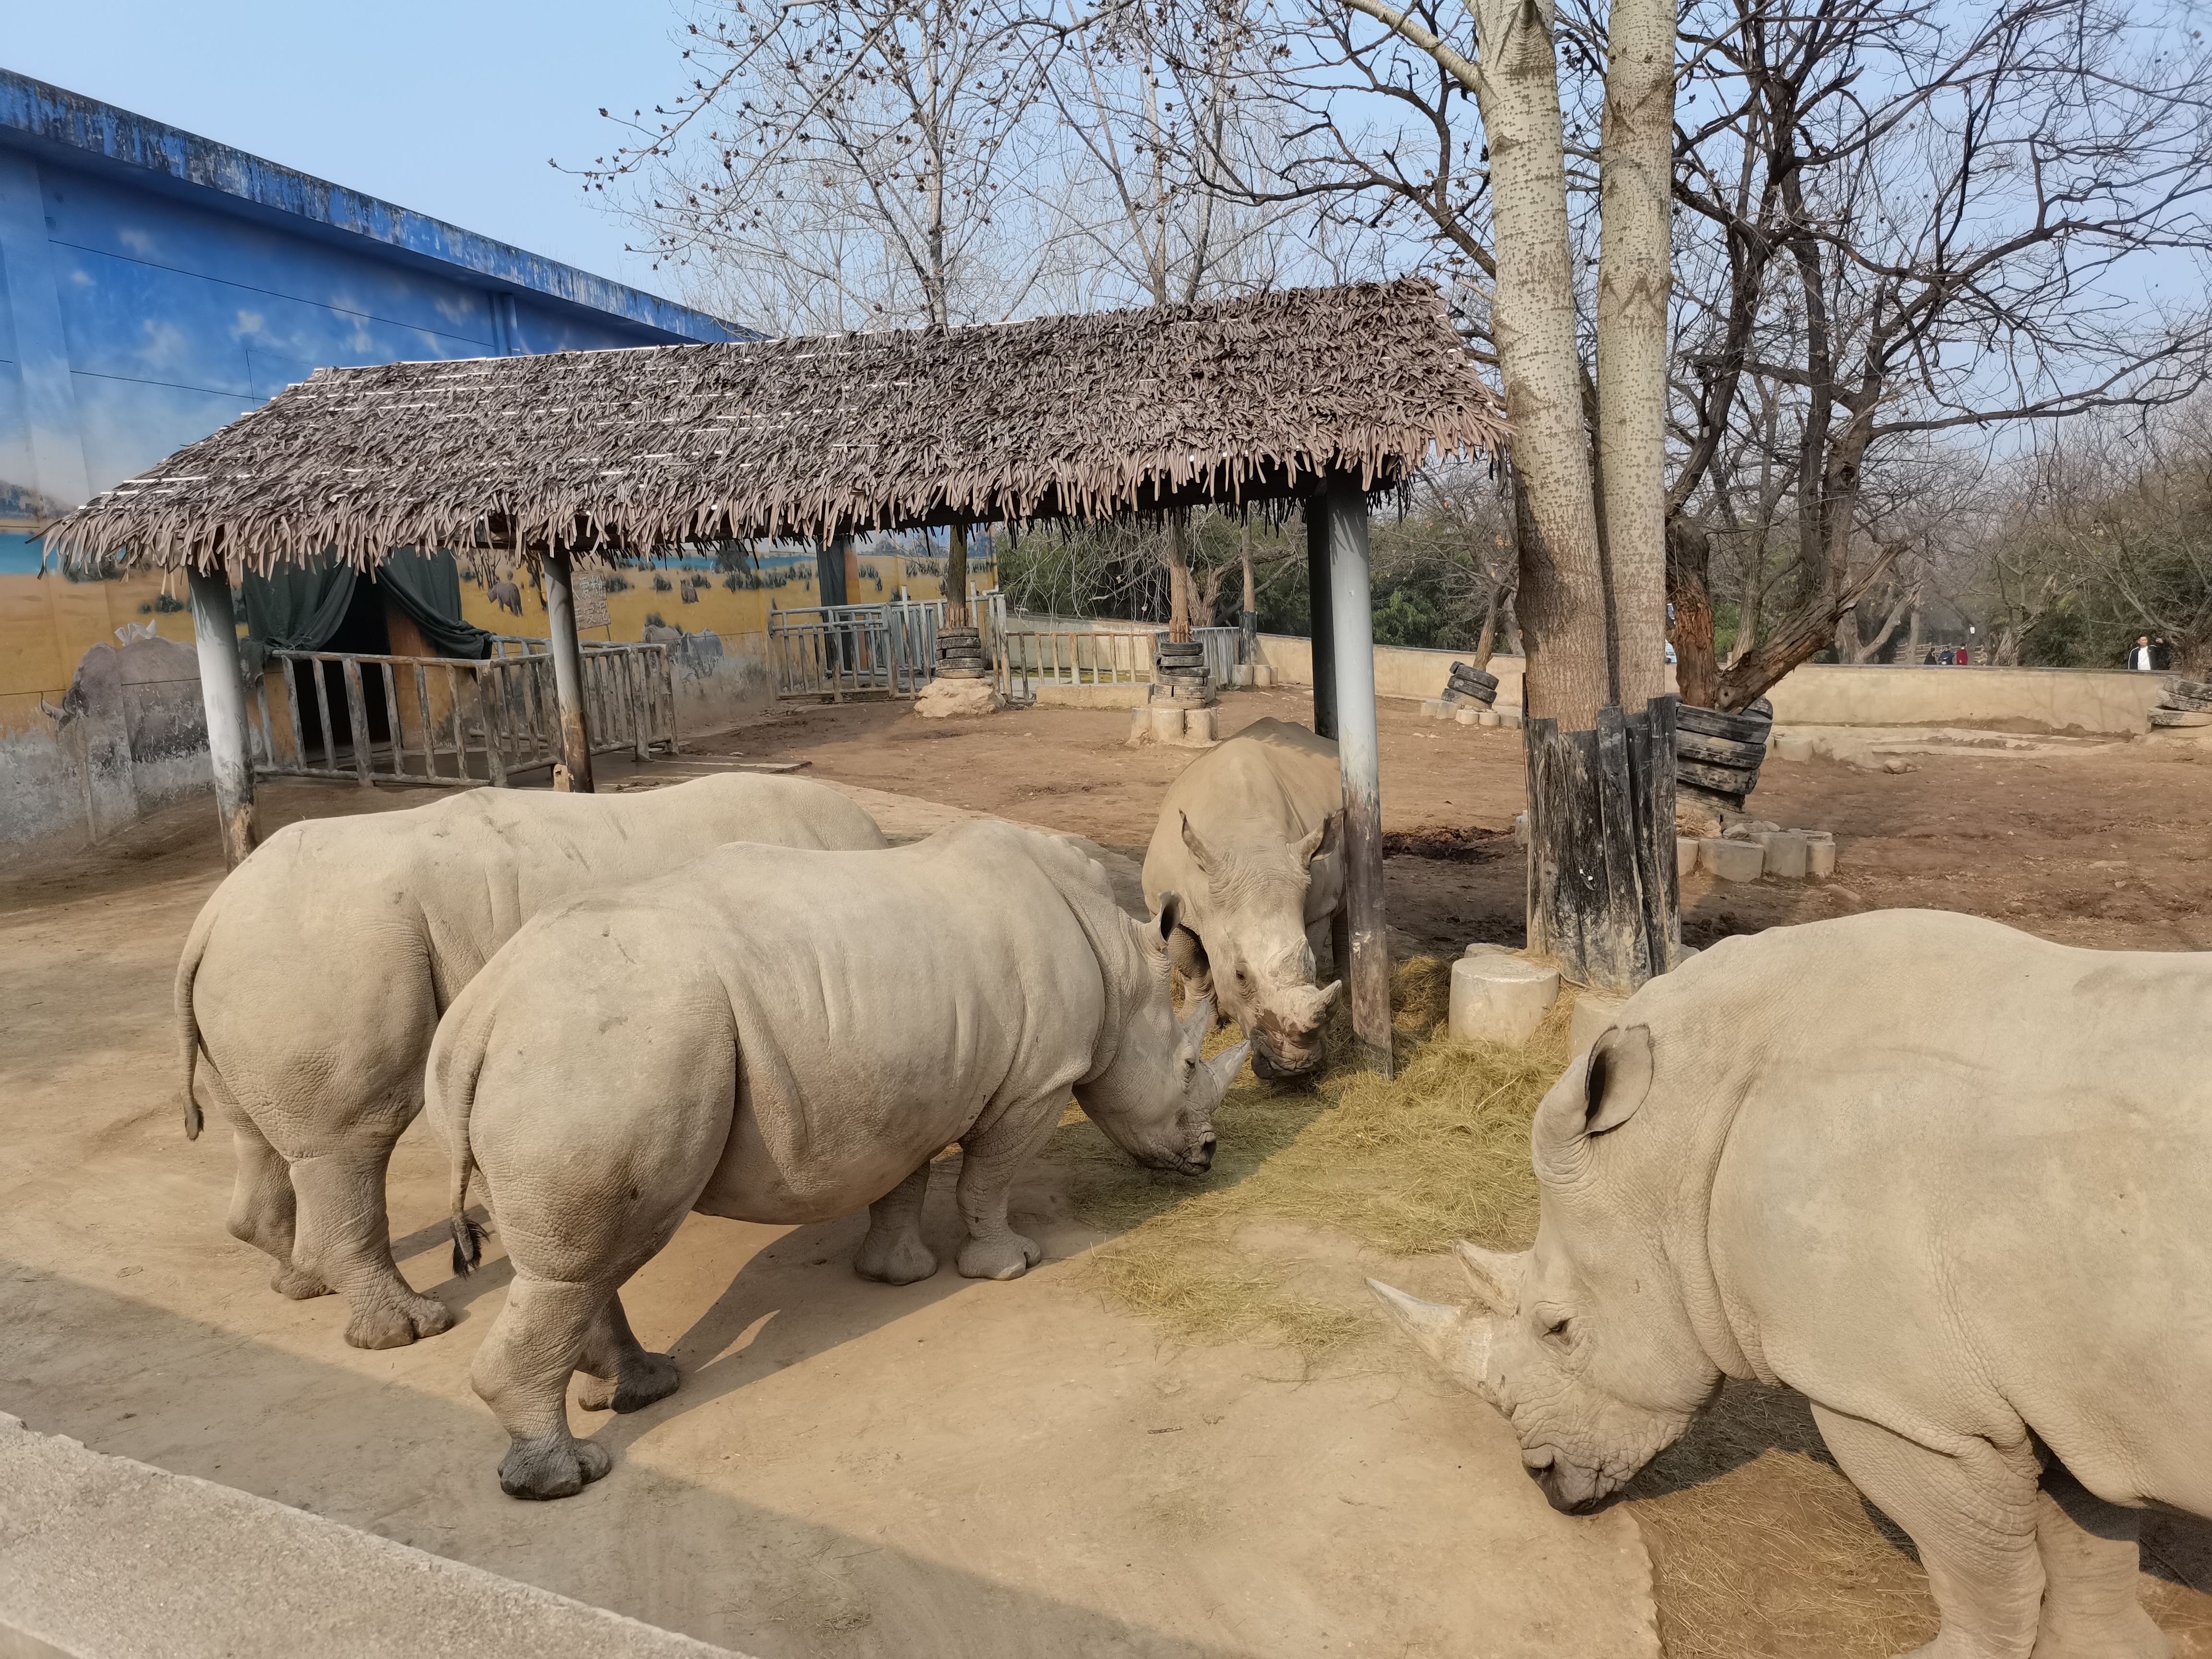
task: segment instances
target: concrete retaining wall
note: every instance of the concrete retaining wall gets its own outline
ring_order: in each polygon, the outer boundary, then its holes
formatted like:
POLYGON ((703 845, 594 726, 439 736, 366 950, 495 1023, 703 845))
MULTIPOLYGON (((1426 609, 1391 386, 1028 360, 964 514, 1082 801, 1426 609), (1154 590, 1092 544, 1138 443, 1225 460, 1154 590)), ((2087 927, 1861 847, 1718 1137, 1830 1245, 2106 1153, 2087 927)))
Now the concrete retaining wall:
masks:
POLYGON ((740 1659, 726 1650, 230 1488, 89 1450, 76 1441, 31 1432, 19 1419, 0 1413, 0 1656, 102 1659, 293 1659, 314 1653, 359 1659, 740 1659))
MULTIPOLYGON (((2149 731, 2148 711, 2159 702, 2166 677, 2148 673, 2026 668, 1899 667, 1806 664, 1794 671, 1768 694, 1779 722, 1792 725, 1977 726, 2017 722, 2058 732, 2126 734, 2149 731)), ((1468 660, 1471 653, 1376 646, 1376 693, 1387 696, 1427 699, 1441 696, 1453 660, 1468 660)), ((1284 684, 1312 684, 1310 641, 1263 634, 1260 651, 1284 684)), ((1492 658, 1488 671, 1499 678, 1498 706, 1522 706, 1524 659, 1500 655, 1492 658)))

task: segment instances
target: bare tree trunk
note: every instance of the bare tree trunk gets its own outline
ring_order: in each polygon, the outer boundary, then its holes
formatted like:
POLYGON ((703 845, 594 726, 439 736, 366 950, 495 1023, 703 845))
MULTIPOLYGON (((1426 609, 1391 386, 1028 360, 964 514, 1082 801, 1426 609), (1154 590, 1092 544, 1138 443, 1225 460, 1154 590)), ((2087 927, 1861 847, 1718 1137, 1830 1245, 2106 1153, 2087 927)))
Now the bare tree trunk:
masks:
MULTIPOLYGON (((1770 640, 1740 653, 1722 677, 1715 706, 1728 712, 1741 711, 1792 670, 1833 641, 1835 610, 1832 602, 1816 597, 1808 610, 1802 611, 1770 640)), ((1847 609, 1886 574, 1903 550, 1903 544, 1891 544, 1838 597, 1847 609)))
POLYGON ((945 603, 945 624, 949 628, 963 628, 969 625, 967 599, 968 571, 967 550, 967 526, 957 522, 948 527, 948 557, 944 587, 945 603))
POLYGON ((1615 701, 1630 714, 1665 692, 1667 497, 1664 465, 1671 248, 1675 20, 1674 0, 1612 0, 1601 149, 1601 243, 1595 328, 1605 558, 1613 605, 1615 701))
POLYGON ((1714 622, 1709 583, 1710 544, 1705 531, 1694 522, 1678 517, 1667 524, 1668 591, 1674 612, 1674 641, 1676 653, 1677 680, 1684 702, 1711 708, 1718 692, 1720 675, 1714 652, 1714 622))
POLYGON ((1583 375, 1577 337, 1553 9, 1540 0, 1473 0, 1482 55, 1474 82, 1489 147, 1498 259, 1492 324, 1504 381, 1507 422, 1513 432, 1522 568, 1519 599, 1528 653, 1525 696, 1529 714, 1553 719, 1566 730, 1591 730, 1613 692, 1598 520, 1583 409, 1583 375))
POLYGON ((1188 642, 1191 638, 1192 619, 1191 578, 1185 541, 1186 515, 1179 512, 1168 514, 1164 525, 1164 559, 1169 574, 1170 611, 1169 636, 1170 642, 1188 642))

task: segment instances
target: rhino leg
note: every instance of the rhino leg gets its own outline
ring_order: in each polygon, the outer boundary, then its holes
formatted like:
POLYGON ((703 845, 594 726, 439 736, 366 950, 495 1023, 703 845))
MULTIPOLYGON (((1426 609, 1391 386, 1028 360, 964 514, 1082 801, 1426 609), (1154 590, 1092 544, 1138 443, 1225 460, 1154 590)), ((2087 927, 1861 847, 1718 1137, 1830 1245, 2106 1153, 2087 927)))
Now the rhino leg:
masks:
POLYGON ((1977 1440, 1956 1455, 1932 1450, 1863 1419, 1846 1416, 1814 1404, 1816 1424, 1844 1473, 1863 1493, 1911 1534, 1920 1553, 1942 1622, 1937 1638, 1915 1650, 1910 1659, 2028 1659, 2034 1650, 2045 1575, 2037 1549, 2039 1474, 2035 1456, 2026 1442, 2007 1451, 1977 1440))
POLYGON ((936 1273, 939 1262, 921 1238, 920 1226, 933 1165, 927 1159, 890 1193, 870 1206, 871 1225, 854 1259, 854 1269, 860 1277, 893 1285, 904 1285, 925 1279, 936 1273))
POLYGON ((1016 1176, 1060 1118, 1066 1091, 1064 1087, 1054 1097, 1001 1115, 988 1130, 963 1139, 963 1164, 957 1184, 957 1205, 969 1236, 957 1254, 957 1267, 963 1277, 999 1280, 1016 1279, 1043 1258, 1041 1245, 1011 1229, 1006 1218, 1012 1184, 1016 1176))
POLYGON ((232 1236, 270 1255, 276 1262, 270 1281, 272 1290, 297 1300, 330 1295, 330 1287, 315 1274, 295 1266, 295 1196, 288 1164, 243 1111, 224 1102, 233 1130, 237 1164, 235 1181, 226 1224, 232 1236))
POLYGON ((2106 1502, 2088 1491, 2055 1458, 2047 1467, 2037 1502, 2037 1543, 2046 1583, 2033 1659, 2172 1659, 2173 1647, 2143 1610, 2137 1598, 2140 1517, 2137 1510, 2106 1502))
POLYGON ((512 1438, 498 1476, 503 1491, 518 1498, 550 1499, 569 1496, 610 1472, 611 1456, 603 1447, 574 1438, 566 1419, 568 1380, 605 1315, 613 1288, 603 1282, 579 1284, 540 1279, 518 1266, 507 1303, 472 1362, 471 1383, 512 1438))
POLYGON ((675 1392, 680 1384, 680 1371, 672 1356, 647 1352, 633 1334, 617 1292, 610 1295, 589 1331, 580 1357, 576 1403, 583 1409, 635 1412, 675 1392))
POLYGON ((345 1297, 352 1312, 344 1339, 352 1346, 369 1349, 393 1348, 444 1331, 453 1324, 453 1313, 440 1301, 416 1294, 400 1274, 392 1256, 385 1200, 386 1180, 392 1141, 380 1135, 368 1143, 298 1160, 290 1170, 299 1208, 295 1264, 319 1277, 345 1297))

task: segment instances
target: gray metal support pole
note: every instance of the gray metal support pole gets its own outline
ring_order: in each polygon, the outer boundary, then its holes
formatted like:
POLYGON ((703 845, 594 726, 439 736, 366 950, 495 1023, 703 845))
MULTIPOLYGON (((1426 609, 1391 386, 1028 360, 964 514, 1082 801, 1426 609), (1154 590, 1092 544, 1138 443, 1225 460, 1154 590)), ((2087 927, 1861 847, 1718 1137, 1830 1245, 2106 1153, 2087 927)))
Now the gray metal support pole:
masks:
POLYGON ((254 814, 254 783, 242 664, 238 645, 233 596, 226 573, 221 568, 209 573, 192 567, 188 573, 189 593, 226 866, 234 869, 253 851, 258 841, 254 814))
POLYGON ((1333 738, 1337 735, 1336 678, 1331 641, 1333 638, 1328 535, 1325 492, 1317 491, 1305 504, 1313 690, 1313 729, 1318 736, 1333 738))
POLYGON ((574 793, 594 793, 590 746, 585 716, 580 650, 574 615, 571 557, 565 551, 548 551, 541 559, 541 571, 548 617, 550 651, 553 660, 561 731, 560 759, 568 775, 569 790, 574 793))
POLYGON ((1368 1066, 1386 1079, 1394 1074, 1389 996, 1391 972, 1386 927, 1368 523, 1365 501, 1356 483, 1334 477, 1325 495, 1335 713, 1344 803, 1342 826, 1350 941, 1348 983, 1355 1036, 1368 1066))

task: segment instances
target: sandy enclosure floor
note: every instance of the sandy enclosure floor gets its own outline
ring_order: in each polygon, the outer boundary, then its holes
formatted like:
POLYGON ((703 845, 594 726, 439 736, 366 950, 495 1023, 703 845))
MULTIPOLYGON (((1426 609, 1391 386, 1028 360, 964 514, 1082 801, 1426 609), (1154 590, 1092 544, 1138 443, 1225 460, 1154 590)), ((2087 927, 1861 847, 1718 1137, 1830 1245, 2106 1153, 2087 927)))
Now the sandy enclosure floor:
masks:
MULTIPOLYGON (((220 873, 207 807, 192 802, 86 854, 0 870, 0 1127, 11 1151, 0 1178, 0 1407, 94 1446, 234 1485, 757 1655, 1601 1655, 1655 1652, 1645 1541, 1660 1571, 1659 1626, 1671 1656, 1886 1654, 1932 1632, 1923 1577, 1832 1468, 1796 1396, 1737 1390, 1619 1505, 1591 1519, 1555 1516, 1522 1476, 1503 1423, 1382 1341, 1311 1374, 1279 1349, 1178 1346, 1100 1304, 1075 1258, 1105 1237, 1076 1221, 1049 1164, 1018 1194, 1015 1219, 1047 1245, 1047 1267, 1007 1286, 938 1278, 896 1291, 851 1276, 860 1220, 788 1231, 695 1218, 625 1296, 643 1340, 676 1352, 687 1379, 677 1396, 633 1417, 573 1414, 616 1452, 616 1473, 575 1500, 538 1507, 504 1499, 492 1476, 503 1439, 466 1386, 467 1362, 505 1290, 504 1261, 464 1284, 445 1265, 442 1151, 420 1126, 401 1144, 390 1197, 404 1271, 462 1313, 452 1334, 391 1353, 347 1349, 337 1303, 287 1304, 267 1291, 264 1260, 222 1231, 232 1158, 221 1132, 183 1141, 167 1001, 181 938, 220 873)), ((1774 821, 1837 832, 1842 867, 1826 885, 1684 884, 1690 941, 1871 908, 1927 904, 1984 914, 2069 943, 2136 950, 2210 948, 2212 768, 2135 747, 2080 754, 1916 756, 1902 776, 1773 760, 1755 802, 1774 821)), ((917 833, 957 811, 986 811, 1078 834, 1140 859, 1161 793, 1192 751, 1126 746, 1126 711, 1036 710, 939 726, 888 705, 809 708, 695 744, 696 758, 611 786, 741 761, 805 760, 806 775, 909 798, 866 803, 917 833)), ((1389 702, 1381 707, 1390 917, 1401 947, 1453 954, 1471 941, 1521 942, 1522 862, 1506 830, 1522 804, 1522 748, 1513 733, 1437 724, 1389 702)), ((2185 1656, 2212 1655, 2212 1553, 2201 1531, 2158 1523, 2146 1596, 2185 1656)), ((265 790, 264 820, 418 805, 421 796, 294 784, 265 790)), ((1300 1273, 1347 1301, 1375 1263, 1349 1245, 1295 1239, 1300 1273)), ((1265 714, 1307 719, 1305 698, 1277 692, 1224 699, 1225 732, 1265 714)), ((1449 1292, 1444 1264, 1415 1261, 1386 1274, 1425 1295, 1449 1292)), ((956 1228, 940 1179, 929 1224, 941 1248, 956 1228)))
MULTIPOLYGON (((1013 1220, 1046 1246, 1047 1266, 1008 1285, 938 1277, 898 1290, 857 1280, 848 1265, 866 1218, 789 1231, 695 1217, 624 1295, 641 1338, 678 1356, 686 1379, 677 1395, 634 1416, 572 1413, 616 1453, 615 1473, 574 1499, 538 1506, 504 1498, 494 1479, 504 1438, 468 1389, 467 1366, 507 1281, 495 1237, 486 1272, 456 1282, 446 1265, 443 1149, 419 1123, 395 1158, 389 1199, 403 1272, 460 1312, 453 1331, 407 1349, 370 1353, 345 1347, 340 1302, 286 1303, 266 1289, 266 1261, 222 1231, 233 1157, 216 1121, 196 1144, 182 1139, 168 988, 185 931, 219 874, 204 803, 96 854, 18 877, 0 902, 0 1131, 9 1147, 0 1203, 0 1407, 94 1447, 234 1486, 768 1659, 794 1656, 957 1656, 1639 1655, 1656 1653, 1646 1550, 1626 1514, 1580 1522, 1553 1514, 1525 1477, 1505 1427, 1401 1358, 1316 1375, 1273 1349, 1179 1346, 1099 1304, 1071 1261, 1106 1236, 1074 1222, 1048 1163, 1016 1195, 1013 1220)), ((421 799, 280 785, 264 793, 265 820, 421 799)), ((1379 1261, 1334 1250, 1315 1264, 1348 1297, 1379 1261)), ((927 1231, 947 1256, 957 1237, 947 1170, 936 1183, 927 1231)), ((933 828, 945 812, 868 797, 892 832, 933 828)))

